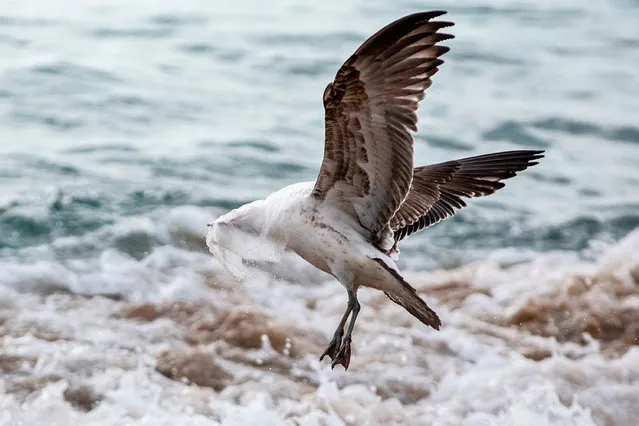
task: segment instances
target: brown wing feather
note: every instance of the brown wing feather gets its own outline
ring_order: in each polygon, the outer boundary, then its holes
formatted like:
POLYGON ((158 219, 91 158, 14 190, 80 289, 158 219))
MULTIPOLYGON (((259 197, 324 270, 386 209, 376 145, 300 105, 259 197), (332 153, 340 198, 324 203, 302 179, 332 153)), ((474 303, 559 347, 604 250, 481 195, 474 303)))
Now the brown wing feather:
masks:
POLYGON ((365 42, 340 68, 333 82, 328 85, 324 93, 325 119, 325 150, 321 169, 312 194, 315 198, 334 204, 355 217, 370 234, 371 240, 379 239, 384 231, 388 230, 389 222, 407 195, 413 176, 413 140, 409 131, 416 131, 418 104, 442 61, 438 57, 448 51, 447 47, 435 45, 440 41, 452 38, 452 35, 437 33, 442 28, 452 26, 450 22, 431 21, 445 13, 437 11, 413 14, 400 19, 383 28, 365 42))
POLYGON ((536 160, 542 158, 543 151, 509 151, 484 155, 415 168, 413 180, 408 196, 390 222, 396 242, 455 214, 457 210, 466 206, 465 198, 479 197, 491 194, 506 185, 500 181, 515 176, 517 172, 537 164, 536 160))

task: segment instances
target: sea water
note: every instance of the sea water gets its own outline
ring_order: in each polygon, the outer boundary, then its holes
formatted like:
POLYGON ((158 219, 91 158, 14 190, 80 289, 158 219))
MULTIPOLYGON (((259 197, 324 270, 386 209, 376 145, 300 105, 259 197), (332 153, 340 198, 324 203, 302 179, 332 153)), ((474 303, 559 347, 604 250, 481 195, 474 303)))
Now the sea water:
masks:
POLYGON ((628 0, 582 2, 479 0, 444 2, 333 0, 314 3, 288 0, 217 2, 33 0, 3 4, 0 14, 0 425, 633 425, 639 415, 639 230, 639 158, 639 4, 628 0), (354 335, 353 358, 348 372, 317 362, 347 304, 344 288, 291 254, 239 284, 204 248, 205 225, 224 212, 294 182, 315 179, 323 153, 323 90, 338 68, 366 37, 399 16, 426 9, 448 9, 455 40, 422 104, 415 153, 416 166, 507 149, 546 149, 542 163, 522 173, 496 194, 474 201, 455 217, 401 243, 403 273, 442 318, 442 331, 428 329, 379 293, 361 290, 362 309, 354 335))

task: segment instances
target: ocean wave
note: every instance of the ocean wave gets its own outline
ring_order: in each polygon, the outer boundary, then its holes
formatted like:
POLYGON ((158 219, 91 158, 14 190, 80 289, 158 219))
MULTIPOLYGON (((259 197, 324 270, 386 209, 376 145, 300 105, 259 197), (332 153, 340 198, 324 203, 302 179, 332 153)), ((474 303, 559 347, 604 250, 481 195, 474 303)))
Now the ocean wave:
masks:
MULTIPOLYGON (((328 424, 483 424, 507 425, 523 421, 547 425, 634 424, 639 382, 639 343, 635 324, 639 322, 636 292, 639 282, 639 231, 635 231, 593 262, 548 253, 507 268, 494 261, 480 261, 455 270, 405 273, 408 279, 445 320, 441 332, 429 331, 378 292, 360 291, 363 308, 355 335, 353 362, 348 373, 333 371, 316 360, 343 308, 346 294, 337 282, 323 278, 309 285, 307 269, 283 279, 262 271, 242 285, 227 276, 210 255, 166 246, 157 249, 140 261, 111 250, 97 258, 64 266, 48 263, 0 269, 0 311, 4 349, 0 364, 6 373, 0 404, 12 420, 39 424, 40 420, 94 424, 136 418, 139 424, 162 421, 217 424, 328 424)), ((301 265, 301 261, 291 258, 286 262, 301 265)))
MULTIPOLYGON (((202 193, 195 200, 192 194, 180 188, 171 189, 149 188, 140 191, 134 187, 116 193, 112 191, 53 192, 48 195, 43 206, 41 198, 8 200, 8 204, 0 208, 0 259, 9 258, 23 262, 41 259, 55 259, 62 260, 94 256, 107 249, 114 249, 128 256, 140 259, 152 252, 154 248, 168 244, 202 251, 202 244, 195 244, 187 241, 202 241, 206 223, 219 214, 240 205, 237 196, 211 198, 202 193), (182 240, 167 238, 166 227, 183 228, 182 240)), ((509 211, 504 203, 487 201, 478 206, 471 206, 468 211, 415 236, 402 244, 403 262, 408 265, 421 268, 452 267, 483 258, 494 250, 511 249, 533 253, 561 250, 573 251, 590 258, 598 254, 597 247, 608 245, 618 240, 639 226, 639 216, 633 213, 633 204, 611 206, 609 210, 567 218, 563 221, 539 223, 530 212, 509 211)), ((176 171, 182 179, 203 182, 198 176, 198 168, 183 167, 182 162, 149 162, 157 175, 174 176, 171 171, 176 171)))
POLYGON ((456 38, 422 105, 415 154, 416 166, 501 150, 543 147, 547 153, 540 165, 507 182, 506 188, 487 198, 475 200, 458 215, 402 243, 401 270, 445 322, 440 332, 428 330, 379 292, 360 290, 361 310, 348 374, 317 361, 347 303, 342 285, 288 252, 278 264, 252 263, 247 282, 234 281, 205 248, 203 234, 213 217, 293 182, 316 179, 323 148, 322 92, 342 62, 367 35, 401 14, 424 9, 421 2, 330 1, 303 5, 289 1, 229 3, 222 8, 192 0, 177 3, 110 1, 59 3, 34 0, 29 8, 11 1, 0 15, 0 157, 0 424, 175 425, 465 425, 634 425, 639 414, 638 288, 639 236, 637 89, 635 74, 637 9, 624 2, 506 2, 502 0, 446 5, 456 38))
POLYGON ((639 128, 632 126, 601 126, 594 124, 568 118, 556 117, 541 119, 530 123, 531 126, 540 129, 561 133, 576 135, 584 135, 597 136, 606 139, 616 141, 635 143, 639 142, 639 128))

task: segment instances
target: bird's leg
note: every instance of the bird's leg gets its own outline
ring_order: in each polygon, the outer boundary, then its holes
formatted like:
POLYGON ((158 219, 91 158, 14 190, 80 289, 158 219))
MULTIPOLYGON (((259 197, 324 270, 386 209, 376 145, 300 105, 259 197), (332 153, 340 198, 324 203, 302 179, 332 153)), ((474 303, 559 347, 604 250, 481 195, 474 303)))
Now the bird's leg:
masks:
POLYGON ((333 338, 324 352, 320 358, 320 362, 327 355, 333 360, 335 359, 340 348, 342 343, 342 337, 344 333, 343 329, 348 318, 354 307, 351 296, 349 290, 349 301, 345 312, 334 334, 333 338))
POLYGON ((351 337, 354 326, 360 309, 360 305, 357 299, 355 292, 349 289, 349 306, 352 311, 352 313, 348 328, 345 334, 338 352, 337 351, 336 357, 333 357, 332 368, 339 364, 343 365, 346 371, 350 363, 351 347, 350 349, 351 341, 351 337))

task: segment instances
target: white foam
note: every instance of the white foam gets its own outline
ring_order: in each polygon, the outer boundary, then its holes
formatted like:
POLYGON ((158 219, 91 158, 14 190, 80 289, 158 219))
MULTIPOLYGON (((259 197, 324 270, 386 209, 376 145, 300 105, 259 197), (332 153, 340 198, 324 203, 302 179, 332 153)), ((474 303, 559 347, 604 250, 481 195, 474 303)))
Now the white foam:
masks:
MULTIPOLYGON (((192 300, 210 303, 211 311, 233 307, 234 296, 242 295, 282 322, 308 330, 308 335, 323 335, 326 344, 347 303, 343 287, 322 275, 309 279, 309 268, 297 257, 285 255, 286 280, 274 277, 270 271, 254 271, 248 282, 225 285, 223 291, 207 284, 207 280, 231 282, 211 254, 177 247, 179 238, 201 238, 192 222, 209 214, 195 207, 172 213, 169 221, 152 219, 153 226, 139 225, 165 242, 140 260, 109 248, 96 258, 79 259, 63 264, 43 261, 30 265, 7 264, 0 268, 0 312, 12 312, 4 324, 3 349, 7 354, 38 358, 36 366, 23 365, 21 374, 27 377, 60 377, 23 401, 6 389, 12 378, 5 376, 0 394, 0 425, 81 424, 101 426, 113 424, 151 425, 176 424, 213 425, 288 425, 293 419, 304 425, 376 424, 385 425, 588 425, 601 424, 630 425, 637 417, 639 388, 639 350, 632 349, 616 361, 605 359, 596 340, 584 345, 530 335, 520 329, 500 326, 485 320, 515 308, 532 296, 551 291, 572 275, 612 270, 629 280, 629 270, 639 250, 639 229, 606 252, 598 262, 592 263, 561 253, 544 254, 507 268, 490 259, 452 271, 406 272, 407 279, 428 297, 429 289, 452 282, 464 282, 487 291, 469 296, 457 307, 429 300, 445 324, 440 332, 428 330, 379 293, 360 291, 362 309, 354 337, 352 368, 346 373, 317 362, 317 352, 293 362, 294 368, 318 386, 294 396, 302 388, 288 376, 235 361, 219 359, 233 377, 222 393, 168 379, 155 371, 155 356, 164 349, 185 347, 183 327, 165 318, 144 324, 116 317, 126 302, 192 300), (64 398, 64 389, 71 383, 85 383, 103 397, 94 410, 84 413, 71 406, 64 398), (518 345, 527 345, 552 352, 552 356, 537 362, 519 354, 518 345), (97 297, 78 298, 60 293, 60 289, 75 294, 117 296, 121 301, 97 297), (172 234, 181 236, 172 244, 172 234)), ((241 350, 256 359, 279 359, 271 347, 259 351, 241 350)))

